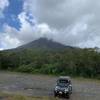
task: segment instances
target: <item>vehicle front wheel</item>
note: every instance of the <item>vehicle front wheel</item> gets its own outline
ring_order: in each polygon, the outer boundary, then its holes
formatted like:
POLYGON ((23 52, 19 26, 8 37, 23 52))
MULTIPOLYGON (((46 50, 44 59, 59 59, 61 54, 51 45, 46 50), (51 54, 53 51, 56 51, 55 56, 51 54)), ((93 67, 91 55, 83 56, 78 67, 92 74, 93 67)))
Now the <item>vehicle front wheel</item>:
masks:
POLYGON ((65 97, 68 99, 70 99, 70 95, 69 94, 65 97))

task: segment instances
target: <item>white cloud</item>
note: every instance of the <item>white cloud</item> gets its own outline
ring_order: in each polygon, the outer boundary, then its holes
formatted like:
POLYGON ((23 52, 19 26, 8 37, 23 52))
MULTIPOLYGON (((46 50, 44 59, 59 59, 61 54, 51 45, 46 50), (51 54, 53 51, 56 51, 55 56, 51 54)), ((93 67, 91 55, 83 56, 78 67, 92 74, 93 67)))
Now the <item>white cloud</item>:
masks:
POLYGON ((37 29, 38 31, 37 27, 37 23, 36 25, 34 25, 34 21, 32 21, 32 18, 30 21, 29 16, 27 16, 26 12, 21 12, 23 13, 19 14, 18 18, 19 18, 21 25, 21 27, 18 33, 19 34, 18 37, 22 43, 22 44, 25 43, 29 42, 39 37, 38 34, 39 36, 37 29), (31 24, 30 22, 31 20, 31 24))
POLYGON ((5 33, 2 33, 1 37, 0 35, 0 46, 1 46, 0 50, 5 49, 14 48, 18 46, 19 46, 20 42, 17 38, 10 36, 10 34, 5 33))
POLYGON ((0 9, 4 10, 6 6, 7 7, 9 5, 9 1, 7 0, 0 0, 0 9))
POLYGON ((4 48, 0 48, 0 51, 4 50, 4 48))
POLYGON ((9 1, 7 0, 0 0, 0 18, 3 18, 4 17, 3 12, 6 7, 9 6, 9 1))
MULTIPOLYGON (((46 37, 52 39, 53 39, 56 41, 67 45, 85 47, 93 47, 97 46, 100 47, 100 27, 99 29, 100 23, 100 15, 99 11, 100 7, 100 1, 98 0, 55 0, 25 0, 24 3, 23 10, 18 16, 18 18, 20 22, 20 26, 21 26, 19 30, 17 30, 14 28, 7 25, 5 25, 5 33, 7 33, 4 39, 5 40, 4 43, 6 44, 8 44, 6 46, 9 44, 12 45, 12 46, 9 47, 13 47, 13 44, 12 41, 14 41, 16 42, 16 46, 21 45, 25 43, 29 42, 36 39, 40 37, 46 37), (8 42, 6 41, 10 40, 12 40, 7 43, 8 42)), ((5 8, 7 6, 6 4, 5 8)))
POLYGON ((0 48, 1 49, 5 49, 14 48, 23 44, 27 43, 31 41, 39 38, 42 37, 47 36, 45 35, 51 32, 51 31, 48 25, 44 23, 38 24, 33 25, 35 24, 31 24, 35 22, 31 19, 31 21, 25 12, 23 12, 19 14, 18 16, 21 26, 19 30, 15 29, 15 28, 10 26, 6 24, 4 24, 4 33, 1 33, 0 40, 0 46, 3 48, 0 48))
POLYGON ((78 46, 84 47, 87 46, 91 47, 95 46, 99 46, 100 47, 98 39, 96 37, 100 38, 100 27, 99 29, 100 23, 100 15, 99 11, 100 7, 100 1, 98 0, 62 0, 29 0, 25 0, 25 4, 27 4, 28 5, 24 5, 24 10, 33 14, 39 23, 43 23, 47 24, 50 28, 51 32, 49 33, 46 34, 47 37, 52 36, 50 37, 57 41, 63 43, 67 45, 78 46), (92 41, 92 40, 96 39, 94 40, 96 41, 92 41), (53 31, 56 30, 56 32, 53 31), (85 45, 88 44, 90 45, 85 45), (93 42, 93 46, 92 44, 93 42), (51 33, 51 36, 50 34, 51 33), (90 42, 91 41, 91 44, 90 42), (81 44, 83 45, 80 45, 81 44))

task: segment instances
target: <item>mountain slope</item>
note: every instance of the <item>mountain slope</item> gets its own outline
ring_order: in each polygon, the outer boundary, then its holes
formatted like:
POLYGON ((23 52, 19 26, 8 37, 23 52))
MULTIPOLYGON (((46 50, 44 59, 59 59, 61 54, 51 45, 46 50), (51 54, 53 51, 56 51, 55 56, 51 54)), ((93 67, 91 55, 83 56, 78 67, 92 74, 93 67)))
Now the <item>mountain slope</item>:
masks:
POLYGON ((39 38, 39 39, 31 42, 27 44, 23 45, 17 48, 20 49, 29 49, 27 48, 35 49, 39 48, 40 49, 61 49, 70 48, 74 48, 70 46, 66 46, 64 45, 59 43, 52 40, 50 40, 46 38, 39 38))

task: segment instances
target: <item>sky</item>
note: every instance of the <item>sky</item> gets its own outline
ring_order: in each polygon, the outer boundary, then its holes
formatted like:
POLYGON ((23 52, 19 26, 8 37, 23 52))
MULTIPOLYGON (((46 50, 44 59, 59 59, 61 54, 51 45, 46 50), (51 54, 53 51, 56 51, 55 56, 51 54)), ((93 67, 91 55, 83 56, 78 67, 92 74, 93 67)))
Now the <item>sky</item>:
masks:
POLYGON ((85 48, 100 47, 100 0, 0 0, 0 50, 15 48, 21 45, 25 44, 29 42, 37 39, 41 37, 45 37, 49 39, 53 39, 54 41, 59 42, 66 45, 75 46, 83 48, 85 48))

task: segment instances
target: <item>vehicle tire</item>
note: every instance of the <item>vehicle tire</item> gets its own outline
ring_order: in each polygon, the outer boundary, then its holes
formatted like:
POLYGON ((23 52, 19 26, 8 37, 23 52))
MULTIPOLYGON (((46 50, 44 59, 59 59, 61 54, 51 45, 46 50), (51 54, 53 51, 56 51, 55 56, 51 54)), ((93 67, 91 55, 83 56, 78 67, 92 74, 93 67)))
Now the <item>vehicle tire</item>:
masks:
POLYGON ((67 98, 68 99, 70 99, 70 95, 68 93, 67 98))

